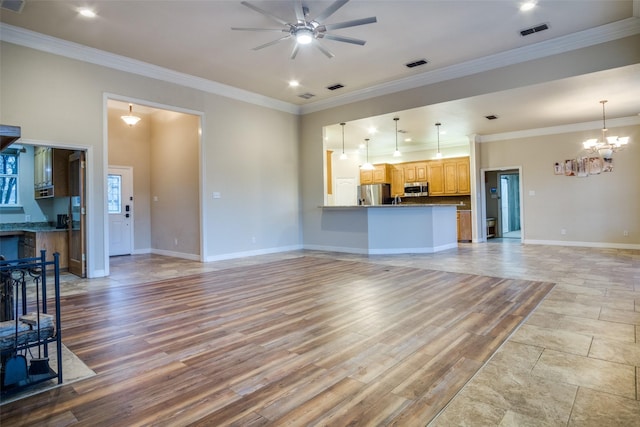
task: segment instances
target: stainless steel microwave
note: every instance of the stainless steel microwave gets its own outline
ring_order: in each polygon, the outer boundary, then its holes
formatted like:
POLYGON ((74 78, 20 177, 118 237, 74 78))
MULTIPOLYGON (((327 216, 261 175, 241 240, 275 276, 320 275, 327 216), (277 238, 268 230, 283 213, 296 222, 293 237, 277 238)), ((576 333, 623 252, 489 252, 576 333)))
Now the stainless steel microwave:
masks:
POLYGON ((404 196, 409 197, 428 196, 428 182, 415 182, 411 183, 404 183, 404 196))

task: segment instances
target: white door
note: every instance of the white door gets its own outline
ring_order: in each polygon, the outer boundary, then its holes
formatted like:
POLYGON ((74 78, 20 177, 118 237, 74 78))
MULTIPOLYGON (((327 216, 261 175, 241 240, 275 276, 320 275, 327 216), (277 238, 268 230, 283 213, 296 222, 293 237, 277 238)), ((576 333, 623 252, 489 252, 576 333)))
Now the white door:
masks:
POLYGON ((122 167, 110 166, 107 185, 108 199, 109 231, 109 256, 132 254, 133 250, 133 188, 132 167, 122 167))
POLYGON ((357 205, 357 188, 355 178, 336 178, 336 199, 335 206, 348 206, 357 205))

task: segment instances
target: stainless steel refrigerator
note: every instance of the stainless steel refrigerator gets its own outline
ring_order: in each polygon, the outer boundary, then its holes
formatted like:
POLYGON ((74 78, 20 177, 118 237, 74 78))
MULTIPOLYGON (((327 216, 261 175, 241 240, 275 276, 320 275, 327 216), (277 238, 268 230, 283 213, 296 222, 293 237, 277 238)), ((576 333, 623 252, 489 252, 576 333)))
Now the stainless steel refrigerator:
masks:
POLYGON ((390 201, 390 184, 365 184, 359 186, 358 191, 358 205, 375 205, 388 204, 390 201))

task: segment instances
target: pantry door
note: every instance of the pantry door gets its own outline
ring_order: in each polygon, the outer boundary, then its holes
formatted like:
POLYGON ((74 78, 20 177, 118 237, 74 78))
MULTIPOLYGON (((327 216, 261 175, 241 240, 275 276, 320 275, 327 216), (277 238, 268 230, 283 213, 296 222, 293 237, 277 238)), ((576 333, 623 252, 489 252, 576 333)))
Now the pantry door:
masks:
POLYGON ((86 245, 85 234, 86 226, 85 187, 86 172, 85 168, 86 164, 84 151, 77 151, 69 156, 69 189, 70 195, 69 218, 68 232, 69 236, 69 272, 83 278, 86 277, 86 245))
POLYGON ((133 205, 133 173, 131 167, 110 166, 109 169, 107 186, 108 196, 109 236, 109 256, 128 255, 133 253, 133 216, 134 212, 133 205))

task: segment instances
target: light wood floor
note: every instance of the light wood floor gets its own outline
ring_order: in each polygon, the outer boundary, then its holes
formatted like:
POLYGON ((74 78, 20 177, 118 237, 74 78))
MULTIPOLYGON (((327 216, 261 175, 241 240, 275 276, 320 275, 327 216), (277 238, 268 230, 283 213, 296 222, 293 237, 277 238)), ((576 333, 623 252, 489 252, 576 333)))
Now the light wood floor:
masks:
MULTIPOLYGON (((627 250, 531 245, 523 245, 513 239, 493 239, 483 244, 460 244, 458 248, 433 254, 369 256, 312 251, 296 251, 202 264, 186 260, 150 255, 111 258, 111 277, 85 280, 64 276, 63 294, 86 297, 91 309, 74 308, 79 316, 101 315, 98 307, 123 307, 131 302, 122 288, 131 288, 137 298, 148 298, 140 284, 174 277, 201 273, 250 270, 263 264, 306 258, 370 265, 376 279, 381 275, 397 285, 414 269, 465 274, 557 283, 542 302, 431 422, 429 426, 636 426, 640 417, 640 250, 627 250)), ((125 319, 106 327, 109 333, 110 354, 134 375, 142 374, 135 381, 95 350, 103 344, 88 334, 83 337, 78 323, 74 327, 85 357, 91 356, 99 374, 91 381, 99 381, 106 374, 113 380, 112 384, 80 382, 0 408, 0 425, 87 425, 88 407, 97 406, 96 413, 107 411, 106 420, 95 425, 126 425, 138 413, 142 419, 153 419, 152 411, 167 415, 183 399, 193 403, 184 409, 182 425, 194 418, 212 416, 219 409, 214 402, 227 402, 236 394, 234 404, 258 407, 258 401, 245 400, 279 375, 277 357, 267 346, 257 358, 270 353, 270 361, 237 376, 249 379, 259 369, 269 372, 243 388, 230 389, 229 394, 215 394, 231 383, 222 371, 213 396, 196 390, 209 364, 204 352, 215 352, 214 348, 201 348, 202 358, 193 353, 180 356, 198 364, 197 370, 175 361, 165 373, 160 367, 171 354, 146 354, 150 348, 129 336, 128 327, 138 333, 153 334, 156 327, 179 328, 176 319, 173 326, 161 325, 164 315, 175 319, 178 305, 191 304, 196 294, 162 301, 155 310, 152 305, 135 316, 150 315, 153 319, 148 326, 128 326, 125 319), (158 380, 175 385, 172 390, 150 383, 158 380), (151 402, 169 402, 165 405, 142 404, 143 395, 151 402), (121 347, 128 341, 137 358, 121 347), (107 407, 115 401, 119 411, 110 413, 107 407), (120 392, 120 387, 136 391, 132 395, 120 392), (85 409, 74 413, 75 404, 85 409), (185 379, 176 385, 175 378, 185 379)), ((352 338, 365 339, 378 331, 366 329, 362 322, 349 322, 354 310, 371 310, 370 321, 403 306, 392 303, 402 297, 390 291, 392 285, 376 285, 384 299, 376 305, 375 293, 365 295, 361 304, 339 286, 340 306, 349 306, 341 313, 325 312, 312 320, 334 319, 327 326, 347 334, 343 348, 338 347, 334 355, 317 353, 318 369, 328 369, 346 362, 352 338)), ((310 372, 291 372, 321 392, 328 402, 338 399, 337 394, 352 391, 349 387, 369 379, 390 361, 383 357, 370 372, 355 372, 354 377, 333 386, 325 385, 332 380, 310 372)), ((354 391, 350 403, 361 425, 384 425, 369 408, 378 405, 377 395, 391 384, 372 381, 363 395, 354 391)), ((249 314, 257 323, 228 337, 206 337, 225 349, 241 334, 259 339, 279 330, 286 334, 287 325, 274 318, 274 329, 260 333, 260 313, 249 314)), ((293 399, 292 406, 312 392, 280 381, 269 390, 277 395, 278 386, 290 390, 286 400, 270 399, 272 414, 293 399)), ((426 335, 418 333, 401 342, 385 329, 395 325, 376 322, 399 353, 417 345, 426 335)), ((238 348, 229 352, 228 359, 220 362, 233 371, 236 364, 258 363, 238 348)), ((283 301, 284 295, 275 295, 268 311, 277 312, 279 304, 291 304, 302 311, 282 311, 281 317, 303 313, 303 301, 283 301)), ((412 401, 408 390, 420 390, 417 382, 415 388, 395 386, 390 397, 412 401)), ((255 419, 243 412, 236 425, 258 424, 267 420, 258 411, 255 419)), ((414 314, 404 323, 406 330, 394 332, 410 334, 410 319, 418 319, 421 311, 407 302, 408 311, 414 314)), ((190 334, 202 334, 215 319, 205 319, 201 324, 190 326, 190 334)), ((380 401, 380 414, 388 414, 395 402, 388 397, 380 401)), ((337 270, 340 283, 359 272, 355 269, 337 270)), ((241 322, 243 306, 224 314, 241 322)), ((381 357, 380 345, 389 346, 386 341, 372 347, 368 353, 381 357)), ((323 334, 307 322, 303 333, 323 334)), ((313 408, 331 404, 314 400, 309 417, 314 415, 313 408)), ((326 425, 338 425, 335 417, 345 414, 336 412, 326 425)), ((177 347, 185 339, 174 328, 177 347)), ((369 282, 360 280, 350 288, 359 289, 369 282)), ((283 283, 293 279, 282 268, 283 283)), ((266 285, 263 271, 254 276, 266 285)), ((259 304, 259 299, 248 299, 247 306, 259 304)), ((414 373, 429 364, 417 363, 414 373)), ((323 277, 314 292, 321 292, 323 277)), ((248 291, 248 282, 237 286, 248 291)), ((119 315, 124 309, 113 308, 119 315)))
MULTIPOLYGON (((444 407, 553 287, 551 283, 456 273, 300 254, 289 259, 229 268, 176 278, 153 283, 116 283, 77 293, 68 282, 62 302, 63 342, 95 372, 96 376, 2 406, 1 425, 145 425, 407 425, 425 425, 444 407)), ((126 257, 114 260, 114 280, 127 274, 137 278, 136 262, 154 259, 161 262, 163 257, 126 257)))

